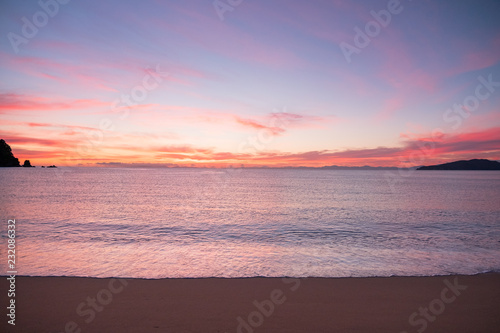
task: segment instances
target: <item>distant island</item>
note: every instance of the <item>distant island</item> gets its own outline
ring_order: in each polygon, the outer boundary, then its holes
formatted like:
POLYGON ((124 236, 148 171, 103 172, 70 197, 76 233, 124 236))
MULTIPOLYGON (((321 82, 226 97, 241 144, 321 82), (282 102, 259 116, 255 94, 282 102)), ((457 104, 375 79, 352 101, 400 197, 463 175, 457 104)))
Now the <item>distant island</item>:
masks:
POLYGON ((443 164, 428 166, 423 166, 416 169, 418 170, 500 170, 500 163, 496 161, 493 161, 485 159, 473 159, 471 160, 464 160, 447 163, 443 164))
MULTIPOLYGON (((0 139, 0 167, 21 167, 19 160, 13 155, 11 147, 2 139, 0 139)), ((25 160, 22 166, 23 167, 35 167, 33 166, 32 166, 29 160, 25 160)))

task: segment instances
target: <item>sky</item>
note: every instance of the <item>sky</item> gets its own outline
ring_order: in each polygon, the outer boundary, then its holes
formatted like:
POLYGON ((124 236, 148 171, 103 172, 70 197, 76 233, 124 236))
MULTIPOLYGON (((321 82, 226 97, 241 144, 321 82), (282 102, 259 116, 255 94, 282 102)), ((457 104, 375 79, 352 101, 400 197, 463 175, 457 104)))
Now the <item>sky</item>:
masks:
POLYGON ((28 158, 33 165, 86 166, 121 166, 272 167, 295 166, 408 166, 437 164, 461 159, 482 158, 500 160, 500 1, 476 1, 376 0, 372 1, 310 0, 176 0, 164 1, 0 0, 0 137, 10 145, 21 163, 28 158))

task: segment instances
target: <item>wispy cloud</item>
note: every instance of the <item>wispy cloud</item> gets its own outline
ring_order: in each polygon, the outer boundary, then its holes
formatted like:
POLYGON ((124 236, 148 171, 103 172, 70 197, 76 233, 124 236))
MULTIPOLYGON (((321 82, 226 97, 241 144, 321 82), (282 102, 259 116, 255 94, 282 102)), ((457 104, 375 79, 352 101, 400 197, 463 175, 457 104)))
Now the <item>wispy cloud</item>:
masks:
POLYGON ((11 93, 2 93, 0 96, 0 114, 16 114, 20 111, 43 111, 66 110, 75 110, 110 107, 111 103, 102 101, 95 99, 78 99, 74 100, 62 99, 53 99, 45 97, 11 93))

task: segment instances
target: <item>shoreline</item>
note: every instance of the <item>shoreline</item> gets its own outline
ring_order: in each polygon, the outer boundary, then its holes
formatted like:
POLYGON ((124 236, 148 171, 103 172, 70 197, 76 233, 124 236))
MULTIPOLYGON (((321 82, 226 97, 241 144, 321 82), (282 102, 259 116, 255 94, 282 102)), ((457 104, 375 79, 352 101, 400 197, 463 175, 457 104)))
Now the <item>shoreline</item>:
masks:
MULTIPOLYGON (((93 276, 83 276, 61 275, 51 275, 47 276, 39 275, 29 275, 15 274, 16 278, 54 278, 89 279, 115 279, 138 280, 152 281, 163 280, 200 280, 209 279, 232 280, 257 279, 335 279, 359 279, 382 278, 416 278, 439 277, 444 277, 442 278, 457 276, 476 276, 481 275, 496 274, 500 275, 500 271, 494 271, 488 271, 469 274, 461 273, 440 274, 432 275, 383 275, 361 276, 330 276, 326 277, 322 276, 306 276, 302 277, 290 276, 258 276, 260 275, 252 276, 230 277, 217 276, 195 277, 166 277, 154 278, 134 277, 112 276, 99 277, 93 276)), ((9 275, 0 274, 0 278, 5 278, 11 276, 9 275)))
MULTIPOLYGON (((1 331, 14 332, 203 332, 405 332, 496 332, 500 331, 500 273, 482 273, 473 275, 455 275, 398 277, 278 278, 257 277, 241 278, 173 278, 153 279, 131 278, 47 277, 16 276, 16 327, 8 325, 5 315, 0 325, 1 331)), ((2 277, 0 284, 2 291, 8 291, 7 275, 2 277)), ((2 304, 6 304, 7 292, 2 292, 2 304)))

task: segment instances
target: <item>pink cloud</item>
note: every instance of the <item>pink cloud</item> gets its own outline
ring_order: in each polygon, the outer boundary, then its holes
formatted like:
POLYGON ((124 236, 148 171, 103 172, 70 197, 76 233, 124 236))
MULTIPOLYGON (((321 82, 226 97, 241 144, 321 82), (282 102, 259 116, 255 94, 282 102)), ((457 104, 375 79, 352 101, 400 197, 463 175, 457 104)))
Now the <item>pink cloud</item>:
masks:
POLYGON ((105 102, 99 100, 93 99, 60 100, 56 100, 49 98, 37 96, 8 93, 0 94, 0 114, 16 114, 20 111, 35 110, 63 110, 86 109, 105 107, 110 107, 111 103, 105 102))
POLYGON ((315 123, 328 121, 327 119, 320 117, 309 115, 303 115, 286 112, 272 112, 265 117, 260 121, 234 116, 235 121, 239 124, 255 130, 266 130, 270 134, 276 136, 283 134, 290 128, 306 128, 314 125, 315 123))
POLYGON ((70 146, 73 146, 79 142, 78 140, 71 140, 58 138, 56 139, 49 139, 20 135, 16 133, 8 133, 3 132, 2 137, 8 143, 14 145, 12 146, 19 145, 21 146, 26 145, 32 145, 49 147, 58 148, 70 146))
POLYGON ((264 129, 270 131, 271 134, 272 132, 272 135, 277 135, 281 134, 285 131, 283 128, 272 126, 268 126, 264 125, 252 120, 248 119, 244 119, 239 117, 235 117, 237 123, 238 123, 244 126, 259 130, 264 129))

